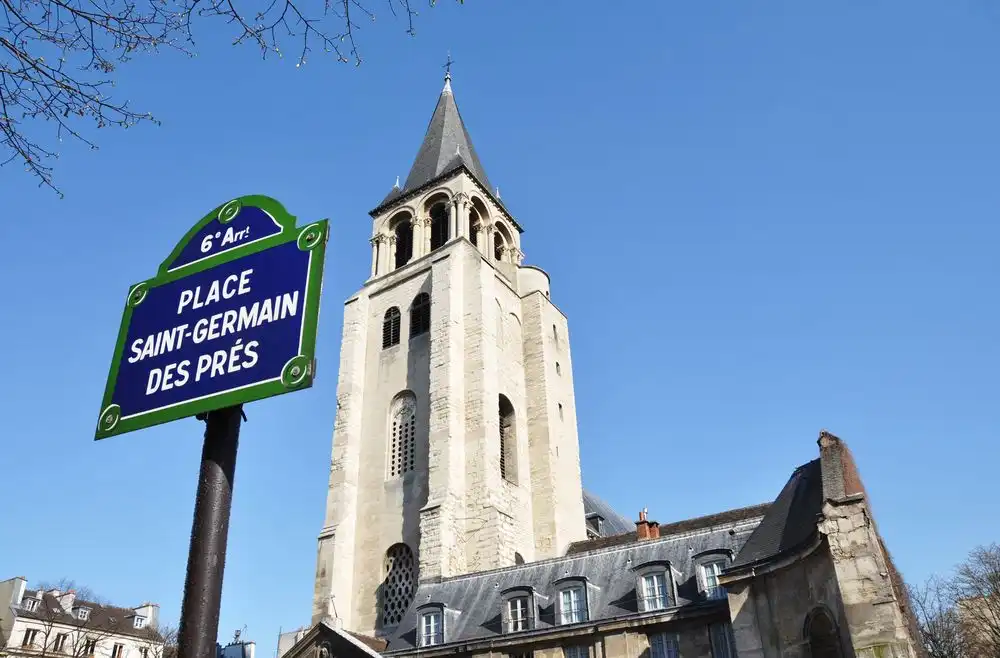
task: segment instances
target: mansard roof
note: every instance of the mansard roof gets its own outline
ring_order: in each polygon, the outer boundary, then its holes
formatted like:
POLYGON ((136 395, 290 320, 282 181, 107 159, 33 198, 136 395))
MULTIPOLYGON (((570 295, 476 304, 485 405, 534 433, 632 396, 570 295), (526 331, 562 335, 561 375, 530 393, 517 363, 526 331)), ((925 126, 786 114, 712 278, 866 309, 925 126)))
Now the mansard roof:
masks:
POLYGON ((696 569, 698 556, 707 551, 718 550, 735 553, 740 549, 763 514, 763 508, 759 506, 728 517, 717 515, 702 518, 729 518, 728 522, 696 528, 637 542, 634 531, 623 544, 507 568, 420 583, 410 606, 399 625, 388 637, 388 652, 411 651, 416 647, 420 609, 430 604, 443 606, 445 613, 445 645, 497 638, 502 635, 502 605, 504 592, 517 588, 530 588, 535 597, 535 634, 571 627, 555 625, 555 605, 561 580, 570 577, 585 578, 588 585, 589 621, 573 625, 577 627, 624 616, 650 614, 639 612, 634 568, 653 562, 668 562, 676 578, 678 611, 695 610, 713 614, 726 608, 726 601, 704 601, 699 593, 696 569))
POLYGON ((588 518, 594 515, 601 517, 604 522, 605 535, 616 535, 636 530, 634 523, 614 510, 611 506, 602 499, 588 491, 583 490, 583 500, 585 516, 588 518))
POLYGON ((49 625, 57 624, 75 627, 95 633, 130 636, 153 643, 162 643, 164 640, 152 622, 142 628, 135 628, 133 619, 137 616, 136 609, 119 607, 75 598, 70 609, 64 609, 60 599, 50 590, 25 590, 23 599, 36 599, 41 602, 34 611, 23 608, 16 610, 16 616, 28 619, 33 619, 49 625), (75 611, 81 607, 90 611, 86 620, 79 620, 75 611))
POLYGON ((477 182, 488 190, 492 190, 489 181, 473 146, 471 139, 462 119, 453 93, 449 74, 427 129, 422 143, 399 195, 404 195, 423 186, 464 165, 477 182))

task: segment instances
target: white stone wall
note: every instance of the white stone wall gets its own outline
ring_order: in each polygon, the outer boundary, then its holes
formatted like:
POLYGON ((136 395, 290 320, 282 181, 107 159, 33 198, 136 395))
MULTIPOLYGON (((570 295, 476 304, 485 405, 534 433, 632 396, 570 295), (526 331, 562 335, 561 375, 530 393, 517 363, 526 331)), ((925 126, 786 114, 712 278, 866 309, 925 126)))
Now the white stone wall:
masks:
POLYGON ((415 219, 415 257, 403 267, 394 269, 388 231, 398 219, 398 207, 373 219, 377 245, 372 277, 346 306, 337 400, 338 407, 325 522, 319 540, 312 623, 335 611, 328 603, 332 593, 336 612, 347 629, 370 634, 377 625, 376 593, 383 578, 386 549, 404 541, 418 558, 420 579, 448 576, 512 565, 518 552, 527 561, 561 554, 570 542, 585 538, 575 411, 566 319, 548 300, 547 275, 533 267, 531 292, 524 299, 517 292, 521 237, 513 226, 467 176, 460 175, 403 206, 415 219), (401 478, 388 478, 387 459, 390 403, 402 391, 412 391, 417 401, 417 448, 415 469, 401 478), (452 241, 427 254, 426 201, 443 193, 453 202, 452 241), (468 212, 474 196, 488 209, 483 225, 504 224, 513 245, 498 264, 485 228, 476 247, 468 241, 468 212), (503 393, 514 405, 516 452, 509 482, 500 473, 499 396, 503 393), (428 334, 409 339, 409 307, 420 291, 431 295, 431 328, 428 334), (400 345, 382 349, 382 327, 385 311, 395 305, 402 315, 400 345), (560 340, 550 335, 554 324, 560 340))

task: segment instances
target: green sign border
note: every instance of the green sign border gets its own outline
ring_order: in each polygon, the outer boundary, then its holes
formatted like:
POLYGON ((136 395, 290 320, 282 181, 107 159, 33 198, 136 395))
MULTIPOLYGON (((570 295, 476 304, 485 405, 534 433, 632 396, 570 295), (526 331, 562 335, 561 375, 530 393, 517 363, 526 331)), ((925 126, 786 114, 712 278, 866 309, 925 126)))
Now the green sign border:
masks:
POLYGON ((95 436, 98 440, 214 410, 308 388, 312 385, 315 372, 315 347, 326 247, 329 237, 329 220, 322 220, 297 229, 296 220, 277 200, 261 195, 247 195, 232 200, 215 208, 190 229, 160 266, 155 277, 131 286, 128 293, 110 370, 105 389, 95 436), (279 380, 272 380, 133 416, 121 418, 119 407, 112 402, 117 377, 134 308, 144 300, 148 290, 252 254, 294 241, 305 251, 311 251, 303 309, 303 326, 300 353, 286 364, 279 380), (168 269, 188 243, 208 224, 218 218, 223 225, 235 218, 242 207, 257 207, 269 214, 282 227, 279 233, 172 270, 168 269))

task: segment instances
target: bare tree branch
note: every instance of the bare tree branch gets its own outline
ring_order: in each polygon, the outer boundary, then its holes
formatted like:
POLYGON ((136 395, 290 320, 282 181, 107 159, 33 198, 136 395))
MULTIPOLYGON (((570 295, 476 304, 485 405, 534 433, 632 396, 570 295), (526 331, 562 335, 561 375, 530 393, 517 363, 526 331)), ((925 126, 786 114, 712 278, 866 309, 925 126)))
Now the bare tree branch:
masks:
POLYGON ((970 656, 961 620, 953 601, 950 596, 949 583, 933 576, 922 586, 909 588, 911 604, 916 615, 920 634, 920 640, 930 658, 965 658, 970 656))
POLYGON ((956 602, 974 654, 986 658, 1000 658, 1000 546, 995 543, 988 546, 982 546, 973 550, 966 561, 959 565, 950 584, 950 595, 956 602))
MULTIPOLYGON (((52 177, 52 162, 59 152, 34 132, 33 125, 52 124, 58 143, 67 138, 97 149, 91 128, 119 127, 127 128, 142 122, 158 123, 152 114, 132 109, 128 103, 112 99, 113 72, 137 53, 150 54, 164 47, 193 55, 192 20, 218 17, 234 28, 233 44, 255 44, 263 58, 272 53, 282 57, 281 43, 286 39, 295 43, 296 67, 305 64, 309 55, 317 49, 341 62, 361 65, 362 57, 356 37, 363 23, 376 21, 372 0, 313 0, 315 7, 306 0, 258 0, 261 6, 253 7, 254 0, 0 0, 0 166, 18 162, 43 185, 58 192, 52 177)), ((414 36, 416 12, 409 0, 387 0, 390 14, 406 16, 407 33, 414 36)))

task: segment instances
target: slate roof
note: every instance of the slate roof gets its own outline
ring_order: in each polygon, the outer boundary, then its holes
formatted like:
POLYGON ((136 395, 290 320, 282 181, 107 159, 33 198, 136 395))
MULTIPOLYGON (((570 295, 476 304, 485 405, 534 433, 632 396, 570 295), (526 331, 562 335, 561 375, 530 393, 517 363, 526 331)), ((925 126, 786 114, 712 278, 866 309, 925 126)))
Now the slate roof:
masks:
POLYGON ((610 505, 600 498, 584 489, 583 494, 583 500, 585 515, 588 519, 593 513, 603 518, 604 522, 604 535, 616 535, 629 532, 635 530, 635 524, 631 521, 614 510, 610 505))
POLYGON ((556 598, 560 579, 570 576, 584 576, 588 583, 589 620, 583 626, 598 621, 639 614, 634 568, 654 560, 669 560, 677 581, 679 606, 705 605, 714 608, 717 604, 724 607, 724 602, 704 602, 698 594, 695 557, 708 550, 739 551, 763 513, 762 508, 745 508, 738 520, 643 541, 632 540, 625 544, 497 570, 453 577, 436 582, 426 581, 419 584, 414 599, 399 626, 388 634, 388 652, 415 649, 420 608, 429 603, 444 605, 446 644, 479 640, 499 636, 502 630, 501 608, 504 591, 517 587, 532 587, 535 597, 535 628, 540 631, 554 627, 556 598), (754 509, 758 509, 756 515, 747 516, 754 509))
POLYGON ((382 205, 396 196, 401 196, 421 187, 464 164, 476 180, 488 190, 492 189, 462 119, 452 91, 449 77, 446 81, 416 157, 401 190, 395 196, 391 192, 382 205))
POLYGON ((163 642, 162 638, 155 628, 150 626, 140 629, 135 629, 133 620, 136 615, 135 610, 128 608, 122 608, 76 599, 72 606, 74 609, 82 607, 91 609, 87 621, 80 620, 70 611, 64 611, 53 594, 46 592, 40 597, 38 590, 26 590, 23 599, 38 599, 42 601, 35 611, 29 611, 25 608, 17 609, 17 616, 29 619, 34 619, 47 624, 62 624, 95 631, 93 632, 130 636, 153 642, 163 642))
POLYGON ((745 566, 769 559, 801 546, 817 532, 817 520, 822 511, 823 497, 823 474, 820 459, 816 459, 796 469, 738 555, 731 568, 745 566))

